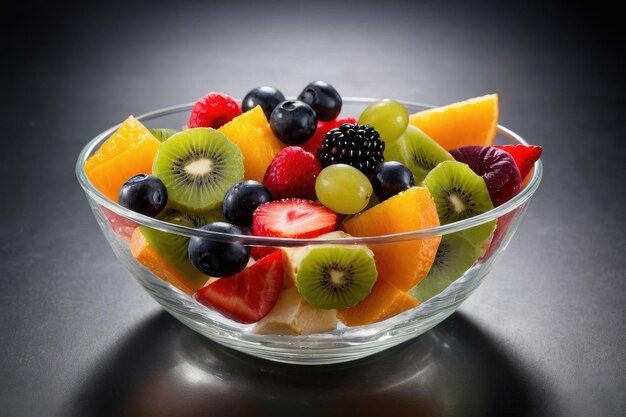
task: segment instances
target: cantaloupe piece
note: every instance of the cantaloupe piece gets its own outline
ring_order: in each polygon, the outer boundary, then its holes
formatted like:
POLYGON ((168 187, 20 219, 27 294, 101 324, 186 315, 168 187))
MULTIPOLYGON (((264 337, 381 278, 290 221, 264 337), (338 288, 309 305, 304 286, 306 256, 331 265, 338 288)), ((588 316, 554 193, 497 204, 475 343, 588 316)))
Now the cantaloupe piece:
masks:
MULTIPOLYGON (((424 187, 412 187, 353 217, 343 223, 343 227, 351 236, 366 237, 409 232, 439 226, 439 220, 436 207, 432 197, 428 189, 424 187)), ((373 251, 378 273, 378 280, 383 279, 402 291, 407 291, 419 283, 427 274, 434 260, 441 237, 437 236, 429 239, 418 239, 397 243, 378 245, 373 244, 368 247, 373 251)))
POLYGON ((156 276, 173 285, 190 296, 203 286, 204 281, 193 281, 186 277, 164 259, 159 254, 148 242, 141 232, 141 228, 137 227, 133 232, 130 245, 131 253, 135 259, 156 276))
POLYGON ((283 146, 282 142, 274 135, 270 127, 267 119, 261 107, 256 105, 256 107, 236 117, 229 122, 217 130, 226 135, 228 139, 237 145, 240 149, 244 158, 244 178, 248 180, 254 180, 262 182, 267 168, 276 154, 282 150, 283 146))
POLYGON ((117 202, 120 188, 129 178, 139 174, 151 174, 153 159, 161 143, 150 133, 151 132, 131 115, 120 126, 85 163, 85 171, 89 179, 96 188, 113 201, 117 202))
POLYGON ((449 150, 464 146, 488 146, 492 145, 497 129, 499 111, 497 94, 491 94, 436 108, 425 110, 409 116, 409 123, 419 128, 431 138, 440 144, 444 149, 449 150))
POLYGON ((338 319, 347 326, 355 326, 364 325, 384 320, 388 318, 392 317, 418 305, 420 303, 405 292, 399 290, 385 281, 379 279, 375 284, 370 294, 354 307, 337 310, 338 319))

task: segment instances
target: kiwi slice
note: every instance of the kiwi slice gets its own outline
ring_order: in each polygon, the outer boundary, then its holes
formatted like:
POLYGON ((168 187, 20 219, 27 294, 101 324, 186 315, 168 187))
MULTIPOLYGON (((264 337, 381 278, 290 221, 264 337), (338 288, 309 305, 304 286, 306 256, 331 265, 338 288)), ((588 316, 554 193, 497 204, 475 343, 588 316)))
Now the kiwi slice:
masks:
POLYGON ((447 151, 418 128, 410 124, 403 135, 397 140, 392 142, 386 143, 386 148, 384 152, 384 157, 387 162, 391 160, 400 162, 409 168, 413 174, 416 184, 420 183, 433 168, 434 168, 441 162, 454 159, 447 151))
POLYGON ((177 131, 173 129, 161 128, 152 128, 154 129, 149 129, 152 134, 155 138, 161 142, 163 142, 169 138, 170 137, 177 133, 177 131))
MULTIPOLYGON (((454 161, 444 161, 437 165, 426 177, 423 182, 433 197, 441 224, 448 224, 481 214, 494 208, 487 188, 483 178, 473 172, 469 166, 463 163, 454 161)), ((489 239, 495 228, 495 220, 467 229, 460 233, 474 245, 480 246, 489 239)))
POLYGON ((173 207, 183 211, 200 212, 206 212, 219 206, 229 188, 243 179, 244 170, 242 153, 236 145, 227 139, 225 135, 211 128, 193 128, 175 134, 161 144, 154 160, 153 167, 153 172, 165 185, 168 191, 168 201, 173 207))
POLYGON ((167 209, 158 216, 158 219, 168 222, 195 228, 198 228, 212 222, 226 222, 221 207, 204 213, 196 213, 184 212, 173 209, 167 209))
POLYGON ((409 291, 409 294, 421 302, 424 302, 438 294, 446 288, 454 281, 463 275, 483 253, 482 249, 473 244, 459 233, 455 233, 450 235, 444 235, 438 248, 434 262, 427 276, 415 287, 409 291))
POLYGON ((355 305, 370 293, 378 275, 372 253, 369 249, 361 247, 348 247, 336 245, 328 245, 317 247, 309 248, 298 266, 298 271, 295 279, 296 287, 305 300, 313 306, 322 309, 335 309, 351 307, 355 305))
MULTIPOLYGON (((140 226, 140 230, 146 240, 163 259, 176 269, 184 276, 199 287, 205 283, 209 277, 199 272, 191 263, 188 258, 187 247, 188 249, 189 238, 178 234, 165 232, 144 226, 140 226)), ((210 220, 194 214, 191 215, 171 210, 164 215, 160 216, 160 219, 167 222, 188 227, 199 227, 198 223, 206 224, 204 220, 210 220)))

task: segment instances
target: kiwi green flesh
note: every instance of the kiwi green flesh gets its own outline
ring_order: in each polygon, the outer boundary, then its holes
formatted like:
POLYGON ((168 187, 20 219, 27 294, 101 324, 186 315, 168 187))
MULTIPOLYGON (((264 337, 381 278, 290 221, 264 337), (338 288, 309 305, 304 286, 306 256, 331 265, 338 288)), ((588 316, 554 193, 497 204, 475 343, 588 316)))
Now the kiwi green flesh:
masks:
MULTIPOLYGON (((473 172, 469 166, 463 163, 454 161, 444 161, 437 165, 424 179, 423 183, 429 190, 435 202, 440 222, 443 225, 470 218, 488 211, 494 208, 490 198, 489 193, 483 178, 473 172)), ((495 221, 491 221, 460 232, 473 244, 480 246, 489 238, 495 229, 495 221)))
POLYGON ((386 144, 386 148, 384 152, 385 160, 390 161, 391 160, 400 162, 409 168, 413 174, 416 183, 423 181, 427 174, 441 162, 454 159, 447 151, 418 128, 410 124, 403 135, 397 140, 386 144))
POLYGON ((168 200, 170 205, 182 211, 197 212, 206 212, 216 208, 221 204, 228 189, 243 179, 244 172, 243 163, 243 157, 237 145, 228 140, 225 135, 213 129, 207 128, 193 128, 175 134, 161 144, 154 161, 153 168, 153 173, 162 180, 168 191, 168 200))
POLYGON ((158 140, 162 143, 170 137, 177 133, 177 131, 173 129, 163 128, 152 128, 154 129, 150 129, 151 134, 158 140))
POLYGON ((427 276, 415 287, 409 291, 409 294, 421 302, 424 302, 440 293, 453 282, 460 277, 473 265, 476 260, 482 256, 483 250, 465 238, 462 234, 457 233, 443 236, 434 261, 432 266, 427 276))
POLYGON ((312 248, 301 261, 295 281, 297 289, 306 301, 313 306, 322 309, 337 309, 351 307, 355 305, 369 294, 377 278, 377 271, 372 255, 362 248, 353 248, 341 246, 326 246, 317 248, 312 248))
MULTIPOLYGON (((187 278, 193 283, 201 286, 207 281, 209 277, 199 272, 191 263, 188 258, 188 249, 189 238, 177 234, 165 232, 144 226, 140 226, 140 230, 146 240, 163 259, 176 269, 179 273, 187 278)), ((196 227, 184 213, 171 212, 171 213, 163 217, 162 220, 172 223, 188 227, 196 227)))

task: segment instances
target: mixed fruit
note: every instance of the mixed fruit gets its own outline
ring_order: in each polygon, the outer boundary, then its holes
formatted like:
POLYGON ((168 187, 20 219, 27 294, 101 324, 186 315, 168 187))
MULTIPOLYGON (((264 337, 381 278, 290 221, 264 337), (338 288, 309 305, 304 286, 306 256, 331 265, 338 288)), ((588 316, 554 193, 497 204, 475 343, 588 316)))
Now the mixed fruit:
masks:
POLYGON ((189 237, 142 226, 103 208, 113 230, 128 241, 133 257, 152 273, 193 297, 204 305, 239 323, 255 323, 251 331, 263 334, 308 334, 336 329, 338 325, 357 326, 385 320, 434 297, 473 266, 508 227, 507 217, 448 235, 377 245, 323 243, 348 237, 367 237, 412 232, 462 220, 484 213, 510 200, 520 191, 542 149, 538 146, 492 146, 498 119, 498 96, 493 94, 409 115, 405 105, 387 98, 370 104, 358 117, 341 117, 342 98, 333 86, 320 80, 306 86, 296 100, 287 100, 278 89, 266 86, 253 89, 240 102, 223 93, 210 93, 194 103, 187 126, 180 131, 168 128, 148 129, 131 115, 84 165, 89 180, 107 197, 130 210, 174 224, 214 232, 214 237, 189 237), (241 243, 241 235, 320 240, 319 244, 295 247, 252 246, 241 243))

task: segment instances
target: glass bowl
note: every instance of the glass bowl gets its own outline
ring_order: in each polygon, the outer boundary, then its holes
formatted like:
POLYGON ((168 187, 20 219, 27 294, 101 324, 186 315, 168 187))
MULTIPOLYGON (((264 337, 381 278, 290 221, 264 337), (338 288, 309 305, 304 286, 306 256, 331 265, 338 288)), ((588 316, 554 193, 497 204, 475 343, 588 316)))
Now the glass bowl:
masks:
MULTIPOLYGON (((117 257, 141 286, 167 311, 190 328, 216 342, 236 350, 258 357, 280 362, 299 364, 326 364, 350 361, 371 355, 394 346, 428 331, 453 313, 482 282, 504 250, 514 234, 529 202, 539 185, 542 174, 542 164, 538 161, 520 193, 508 202, 490 211, 469 219, 446 225, 407 233, 363 238, 347 238, 331 240, 297 239, 228 235, 189 228, 150 218, 128 210, 109 199, 90 183, 84 169, 85 162, 116 129, 116 125, 99 134, 87 144, 80 154, 76 166, 76 174, 98 223, 117 257), (252 246, 290 247, 321 244, 366 245, 375 252, 379 248, 410 248, 421 242, 476 227, 496 220, 498 226, 487 251, 462 275, 436 296, 407 311, 377 323, 355 327, 346 327, 341 324, 333 331, 307 335, 262 335, 251 332, 252 325, 237 323, 202 305, 192 297, 157 277, 145 268, 132 256, 128 240, 120 230, 140 225, 186 237, 200 236, 221 241, 236 241, 252 246)), ((150 128, 178 128, 185 125, 192 105, 191 103, 158 110, 136 117, 150 128)), ((377 100, 365 98, 344 98, 342 116, 357 116, 370 103, 377 100)), ((528 144, 519 135, 499 125, 495 144, 528 144)), ((410 114, 433 106, 403 101, 410 114)))

